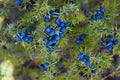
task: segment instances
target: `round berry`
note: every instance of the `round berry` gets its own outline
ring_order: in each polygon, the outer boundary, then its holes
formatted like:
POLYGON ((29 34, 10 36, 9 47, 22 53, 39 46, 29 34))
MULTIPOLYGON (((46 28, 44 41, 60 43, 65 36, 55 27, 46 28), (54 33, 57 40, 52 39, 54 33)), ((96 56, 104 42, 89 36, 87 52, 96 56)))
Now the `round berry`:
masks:
POLYGON ((52 44, 52 49, 56 49, 57 47, 55 43, 53 46, 52 44))
POLYGON ((53 17, 55 14, 53 10, 51 10, 50 13, 51 16, 53 17))
POLYGON ((108 17, 104 15, 103 14, 102 18, 105 19, 108 17))
POLYGON ((53 76, 56 77, 58 76, 58 73, 53 73, 53 76))
POLYGON ((60 32, 64 33, 66 30, 66 28, 64 27, 60 29, 60 32))
POLYGON ((4 44, 2 47, 3 52, 4 51, 8 49, 7 48, 4 44))
POLYGON ((94 69, 94 66, 92 65, 89 66, 91 67, 89 68, 94 69))
POLYGON ((92 70, 90 71, 94 74, 96 74, 96 70, 92 70))
POLYGON ((19 6, 21 6, 22 2, 22 0, 16 0, 15 4, 19 6))
POLYGON ((96 19, 97 20, 101 18, 101 16, 99 15, 95 15, 96 19))
POLYGON ((59 34, 60 38, 63 38, 65 36, 63 35, 65 34, 61 33, 59 34))
POLYGON ((84 57, 80 57, 79 60, 80 62, 84 62, 84 57))
POLYGON ((83 53, 80 53, 78 56, 78 58, 83 58, 84 57, 83 53))
POLYGON ((83 35, 80 35, 80 40, 83 41, 85 39, 86 35, 85 34, 81 34, 83 35))
POLYGON ((5 6, 2 4, 0 4, 0 8, 3 8, 5 6))
POLYGON ((85 60, 88 61, 89 61, 89 56, 88 55, 84 55, 85 60))
POLYGON ((56 39, 52 39, 53 44, 54 43, 57 43, 57 40, 56 39))
POLYGON ((44 20, 46 22, 50 22, 50 18, 49 17, 45 17, 44 20))
POLYGON ((61 22, 62 21, 58 18, 56 18, 55 23, 59 25, 61 22))
POLYGON ((111 35, 109 35, 108 38, 109 40, 113 40, 113 36, 111 35))
POLYGON ((54 12, 58 14, 59 13, 60 13, 59 9, 55 9, 54 12))
POLYGON ((109 40, 108 43, 108 45, 113 46, 113 41, 109 40))
POLYGON ((23 40, 26 42, 30 41, 29 40, 29 38, 30 37, 27 36, 23 37, 23 40))
POLYGON ((47 44, 50 45, 54 44, 53 43, 50 39, 47 44))
POLYGON ((47 62, 46 62, 43 64, 45 68, 49 67, 49 63, 47 62))
POLYGON ((51 36, 55 35, 55 31, 52 29, 51 31, 50 29, 49 35, 51 36))
POLYGON ((58 35, 56 35, 55 38, 55 40, 58 40, 56 41, 60 40, 60 36, 58 35))
POLYGON ((97 10, 96 16, 97 15, 101 15, 102 14, 100 10, 97 10))
POLYGON ((46 39, 43 39, 45 43, 48 43, 49 39, 48 41, 48 38, 44 38, 46 39))
POLYGON ((80 44, 81 42, 78 38, 76 41, 76 44, 80 44))
POLYGON ((45 30, 46 33, 49 33, 51 29, 50 27, 46 27, 45 30))
POLYGON ((22 39, 17 35, 15 38, 16 41, 20 41, 22 39))
POLYGON ((20 32, 19 34, 22 39, 26 34, 25 32, 20 32))
POLYGON ((32 31, 28 29, 27 31, 26 29, 26 34, 30 35, 32 32, 32 31))
POLYGON ((114 46, 108 45, 107 48, 109 51, 112 51, 113 47, 114 46))
POLYGON ((100 10, 103 14, 105 12, 105 8, 103 7, 101 7, 100 10))
POLYGON ((85 62, 86 66, 90 66, 90 61, 87 61, 85 62))
POLYGON ((63 22, 61 22, 60 25, 61 27, 65 27, 65 23, 63 22))
POLYGON ((29 41, 30 43, 33 41, 33 37, 29 37, 28 43, 29 41))
POLYGON ((93 14, 91 17, 92 20, 95 20, 96 18, 95 14, 94 16, 93 14))
POLYGON ((44 69, 44 65, 42 63, 39 67, 40 70, 43 70, 44 69))
POLYGON ((119 40, 118 42, 118 39, 116 39, 113 41, 114 45, 118 44, 119 40))

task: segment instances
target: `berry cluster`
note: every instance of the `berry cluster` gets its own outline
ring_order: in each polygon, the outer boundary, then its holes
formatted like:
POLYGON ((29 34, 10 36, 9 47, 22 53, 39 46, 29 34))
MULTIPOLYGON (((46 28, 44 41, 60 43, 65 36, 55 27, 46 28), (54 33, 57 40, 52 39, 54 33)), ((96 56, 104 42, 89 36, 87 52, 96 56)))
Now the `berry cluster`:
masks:
POLYGON ((40 65, 39 68, 41 70, 45 70, 49 67, 49 63, 48 62, 44 62, 46 63, 40 65))
POLYGON ((81 44, 81 42, 83 42, 86 37, 86 35, 85 34, 81 34, 79 39, 76 40, 76 44, 81 44))
POLYGON ((80 53, 78 56, 79 61, 81 62, 85 62, 85 65, 91 68, 92 70, 90 71, 94 74, 96 74, 96 70, 94 70, 94 66, 92 65, 91 65, 89 56, 87 55, 82 54, 84 53, 80 53))
MULTIPOLYGON (((56 19, 55 17, 55 21, 54 21, 56 25, 55 29, 51 28, 49 27, 51 26, 47 26, 45 29, 46 37, 44 40, 46 44, 49 51, 54 50, 57 48, 57 43, 60 39, 64 37, 64 33, 65 33, 67 26, 68 28, 68 23, 63 21, 57 17, 56 19)), ((51 19, 49 17, 52 17, 52 18, 56 15, 58 15, 59 11, 57 8, 56 10, 52 10, 50 11, 50 15, 51 16, 47 17, 44 17, 44 20, 46 23, 51 21, 51 19)))
POLYGON ((21 32, 15 37, 16 41, 21 41, 22 39, 26 42, 31 43, 33 41, 33 37, 31 37, 31 35, 32 31, 28 29, 29 30, 24 31, 26 32, 21 32))
POLYGON ((104 19, 105 19, 108 17, 104 15, 105 9, 106 8, 102 7, 98 10, 97 10, 96 14, 91 16, 92 21, 93 20, 104 19))
POLYGON ((107 35, 107 40, 104 41, 103 39, 101 42, 101 44, 103 48, 106 48, 110 51, 112 51, 113 47, 118 44, 118 39, 113 39, 115 38, 111 35, 109 35, 108 37, 107 35))

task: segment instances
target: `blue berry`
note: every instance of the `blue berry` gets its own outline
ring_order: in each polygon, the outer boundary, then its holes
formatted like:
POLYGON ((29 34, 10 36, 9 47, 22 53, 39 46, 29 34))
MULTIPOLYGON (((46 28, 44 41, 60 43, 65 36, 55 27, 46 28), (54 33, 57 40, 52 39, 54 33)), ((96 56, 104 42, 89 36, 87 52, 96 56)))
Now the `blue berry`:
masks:
POLYGON ((60 38, 63 38, 65 36, 63 35, 65 34, 61 33, 59 34, 60 38))
POLYGON ((101 16, 99 15, 95 15, 95 16, 97 20, 101 18, 101 16))
POLYGON ((21 6, 22 2, 22 0, 16 0, 16 5, 21 6))
POLYGON ((16 41, 20 41, 22 39, 17 35, 15 38, 16 41))
POLYGON ((62 21, 58 18, 56 18, 55 23, 59 25, 61 22, 62 21))
POLYGON ((2 4, 0 4, 0 8, 3 8, 5 6, 2 4))
POLYGON ((108 17, 104 15, 103 14, 102 18, 105 19, 108 17))
POLYGON ((78 38, 76 41, 76 44, 80 44, 81 42, 78 38))
POLYGON ((47 62, 46 62, 43 64, 45 68, 49 67, 49 63, 47 62))
POLYGON ((92 70, 90 71, 94 74, 96 74, 96 70, 92 70))
POLYGON ((89 61, 89 56, 88 55, 84 55, 85 60, 88 61, 89 61))
POLYGON ((50 13, 51 16, 53 17, 55 14, 53 10, 51 10, 50 13))
POLYGON ((109 40, 108 43, 108 45, 113 46, 113 41, 109 40))
POLYGON ((26 34, 30 35, 32 32, 32 31, 28 29, 27 31, 26 29, 26 34))
POLYGON ((78 56, 78 58, 80 58, 84 57, 83 53, 80 53, 78 56))
POLYGON ((60 32, 63 32, 63 34, 66 30, 66 28, 64 27, 60 29, 60 32))
POLYGON ((60 13, 59 9, 55 9, 54 12, 58 13, 56 14, 60 13))
POLYGON ((119 40, 118 42, 118 39, 116 39, 113 41, 114 45, 118 44, 119 40))
POLYGON ((43 70, 44 69, 44 65, 42 63, 39 67, 40 70, 43 70))
POLYGON ((113 47, 114 46, 108 45, 107 48, 109 51, 112 51, 113 47))
POLYGON ((53 44, 54 43, 57 43, 57 40, 56 39, 52 39, 53 44))
POLYGON ((70 25, 67 23, 65 23, 65 27, 68 27, 70 25))
POLYGON ((26 34, 25 32, 20 32, 19 34, 22 39, 26 34))
POLYGON ((49 33, 51 29, 49 26, 45 28, 45 32, 49 33))
POLYGON ((61 22, 60 25, 61 27, 65 27, 65 23, 63 22, 61 22))
POLYGON ((4 51, 8 49, 7 48, 4 44, 2 47, 3 52, 4 51))
POLYGON ((33 41, 33 37, 29 37, 28 43, 29 41, 30 43, 33 41))
POLYGON ((55 35, 55 31, 52 29, 51 31, 50 29, 49 35, 51 36, 55 35))
POLYGON ((101 10, 100 11, 103 13, 105 12, 105 8, 103 7, 99 9, 101 10))
POLYGON ((53 43, 50 39, 47 44, 50 45, 54 44, 53 43))
POLYGON ((60 40, 60 36, 58 35, 56 35, 55 38, 55 40, 58 40, 56 41, 60 40))
POLYGON ((90 61, 87 61, 85 62, 86 66, 90 66, 90 61))
POLYGON ((96 16, 94 15, 92 15, 91 18, 92 20, 96 20, 96 16))
POLYGON ((50 22, 50 19, 47 17, 45 17, 44 20, 46 22, 50 22))
POLYGON ((53 46, 52 44, 52 49, 56 49, 57 47, 55 43, 53 46))
POLYGON ((111 35, 109 35, 108 38, 109 40, 113 40, 113 36, 111 35))
POLYGON ((84 62, 84 57, 80 57, 79 60, 80 62, 84 62))
POLYGON ((80 40, 83 41, 85 39, 86 35, 85 34, 81 34, 83 35, 80 35, 80 40))
POLYGON ((92 65, 89 66, 91 67, 89 68, 94 69, 94 66, 92 65))
POLYGON ((23 37, 23 40, 26 42, 30 41, 29 40, 29 38, 30 37, 27 36, 23 37))
POLYGON ((58 73, 53 73, 53 76, 56 77, 58 76, 58 73))
POLYGON ((46 38, 44 39, 45 43, 48 43, 49 39, 48 41, 48 38, 46 38))
POLYGON ((100 10, 97 10, 96 16, 97 15, 101 15, 102 14, 100 10))

